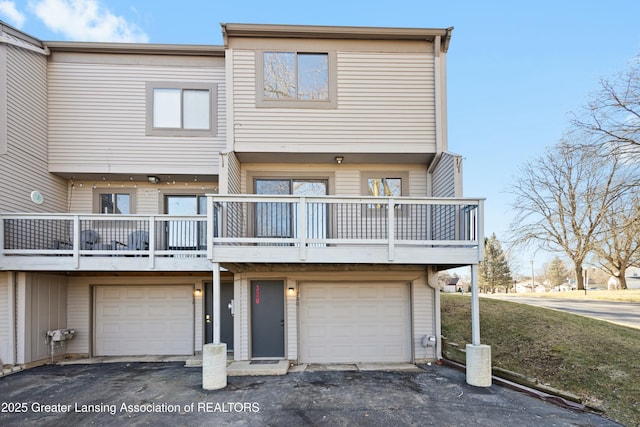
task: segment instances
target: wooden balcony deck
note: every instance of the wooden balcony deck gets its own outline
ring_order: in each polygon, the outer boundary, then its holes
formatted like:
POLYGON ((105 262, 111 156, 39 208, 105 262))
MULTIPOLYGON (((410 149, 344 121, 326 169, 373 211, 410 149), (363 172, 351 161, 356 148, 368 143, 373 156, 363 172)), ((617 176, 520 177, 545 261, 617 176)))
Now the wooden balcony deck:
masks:
POLYGON ((483 239, 483 199, 340 197, 335 196, 313 197, 236 195, 223 196, 209 195, 207 216, 64 214, 0 214, 0 270, 27 271, 207 271, 212 269, 212 262, 234 264, 255 263, 276 264, 385 264, 460 265, 476 264, 482 259, 483 239))

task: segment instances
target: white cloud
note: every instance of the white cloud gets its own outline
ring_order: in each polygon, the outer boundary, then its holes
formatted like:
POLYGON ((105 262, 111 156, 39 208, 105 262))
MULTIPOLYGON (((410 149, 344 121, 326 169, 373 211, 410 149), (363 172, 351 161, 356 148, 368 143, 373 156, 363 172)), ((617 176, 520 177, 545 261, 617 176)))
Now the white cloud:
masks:
POLYGON ((30 8, 43 22, 52 31, 62 34, 69 39, 82 41, 119 42, 134 42, 143 43, 148 42, 148 37, 137 25, 127 22, 124 17, 115 15, 97 0, 38 0, 29 2, 30 8))
POLYGON ((0 1, 0 15, 6 17, 7 21, 11 24, 18 28, 22 27, 26 19, 25 15, 19 11, 17 9, 13 1, 0 1))

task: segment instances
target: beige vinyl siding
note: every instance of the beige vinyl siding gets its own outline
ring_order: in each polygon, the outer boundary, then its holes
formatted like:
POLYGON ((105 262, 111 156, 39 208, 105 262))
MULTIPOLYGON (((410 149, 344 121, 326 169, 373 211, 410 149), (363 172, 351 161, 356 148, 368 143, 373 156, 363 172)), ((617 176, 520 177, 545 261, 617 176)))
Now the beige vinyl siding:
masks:
MULTIPOLYGON (((51 358, 49 342, 44 339, 45 333, 50 330, 67 327, 67 277, 62 275, 40 274, 29 273, 24 276, 25 280, 21 285, 24 293, 25 313, 24 337, 20 337, 24 345, 24 358, 23 363, 27 363, 51 358)), ((63 342, 61 347, 55 348, 55 355, 65 354, 67 342, 63 342)))
POLYGON ((228 194, 237 194, 241 193, 241 165, 235 153, 231 152, 227 154, 228 168, 228 178, 226 192, 228 194))
POLYGON ((286 282, 285 291, 285 303, 286 329, 286 347, 285 358, 289 360, 298 360, 298 303, 297 305, 298 298, 297 291, 298 293, 297 285, 295 280, 288 279, 286 282), (289 295, 288 290, 290 288, 294 288, 296 290, 294 295, 289 295))
POLYGON ((435 290, 428 285, 426 281, 426 276, 422 276, 413 281, 412 292, 412 309, 413 337, 414 357, 416 361, 420 361, 436 359, 435 347, 429 347, 425 348, 422 344, 422 337, 431 335, 436 336, 434 320, 439 314, 435 312, 434 296, 435 290))
POLYGON ((164 213, 164 194, 199 194, 216 193, 216 183, 204 182, 195 183, 184 180, 176 180, 175 184, 171 182, 158 185, 143 183, 133 184, 129 181, 104 181, 78 180, 73 183, 73 189, 70 193, 69 212, 74 213, 94 213, 94 197, 96 193, 102 192, 106 193, 131 192, 135 203, 134 210, 135 214, 147 214, 145 215, 164 213))
POLYGON ((0 212, 64 212, 66 208, 66 181, 48 173, 47 162, 47 61, 45 56, 13 46, 0 46, 0 55, 4 55, 4 59, 1 63, 6 63, 6 97, 7 101, 6 118, 6 130, 6 154, 0 154, 0 192, 3 196, 0 200, 0 212), (31 201, 30 195, 35 189, 44 196, 44 203, 38 206, 31 201))
POLYGON ((335 174, 336 186, 336 195, 345 196, 362 196, 362 192, 360 174, 360 170, 343 168, 339 170, 336 170, 335 174))
POLYGON ((218 169, 218 153, 226 147, 226 109, 224 75, 224 64, 216 58, 211 59, 211 66, 204 66, 200 63, 190 66, 189 58, 183 58, 184 66, 158 63, 141 58, 139 64, 100 63, 93 58, 84 64, 81 57, 73 57, 71 62, 51 62, 49 68, 49 170, 53 172, 80 173, 110 173, 189 174, 193 175, 216 174, 218 169), (146 83, 154 81, 183 83, 188 82, 217 83, 217 133, 214 137, 146 136, 146 83))
POLYGON ((239 152, 329 152, 430 153, 435 152, 435 100, 433 55, 425 53, 399 52, 369 52, 337 51, 337 109, 256 108, 256 95, 255 80, 262 77, 256 75, 256 52, 249 50, 235 50, 233 55, 234 111, 235 150, 239 152))
POLYGON ((445 152, 436 166, 432 173, 432 192, 434 197, 462 197, 461 182, 461 157, 450 153, 445 152))
POLYGON ((250 337, 249 322, 250 282, 243 278, 241 280, 241 275, 235 275, 236 279, 234 283, 234 298, 235 302, 234 329, 234 360, 249 360, 250 353, 250 337))
POLYGON ((73 339, 69 341, 67 348, 67 353, 74 354, 89 355, 91 352, 90 348, 91 326, 91 299, 90 292, 91 288, 86 283, 84 278, 70 278, 67 293, 67 304, 68 308, 67 321, 69 327, 75 329, 76 333, 73 339))

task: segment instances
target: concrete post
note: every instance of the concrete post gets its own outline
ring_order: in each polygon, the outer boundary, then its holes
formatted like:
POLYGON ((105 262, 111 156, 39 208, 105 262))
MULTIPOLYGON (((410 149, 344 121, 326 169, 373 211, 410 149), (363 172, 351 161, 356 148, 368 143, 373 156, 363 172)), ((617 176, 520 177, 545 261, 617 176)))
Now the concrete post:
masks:
POLYGON ((226 387, 227 383, 227 358, 226 343, 217 344, 213 343, 204 345, 202 354, 203 358, 202 367, 203 371, 202 386, 204 390, 216 390, 226 387))
POLYGON ((479 298, 478 275, 478 265, 474 263, 471 268, 472 303, 471 304, 472 326, 472 344, 467 344, 466 349, 466 380, 469 385, 480 387, 488 387, 492 385, 491 356, 491 349, 489 345, 480 345, 480 319, 479 298))
POLYGON ((202 363, 203 368, 202 373, 202 388, 208 390, 214 390, 226 387, 227 383, 227 348, 225 343, 220 343, 220 268, 219 263, 213 263, 213 321, 214 331, 213 343, 204 345, 202 355, 203 360, 202 363))

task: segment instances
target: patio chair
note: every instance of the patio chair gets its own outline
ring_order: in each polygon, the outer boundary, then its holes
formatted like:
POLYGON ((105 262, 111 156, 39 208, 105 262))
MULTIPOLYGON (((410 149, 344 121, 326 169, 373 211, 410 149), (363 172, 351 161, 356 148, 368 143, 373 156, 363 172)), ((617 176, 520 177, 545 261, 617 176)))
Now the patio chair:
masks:
POLYGON ((99 241, 99 235, 97 231, 89 229, 90 230, 85 230, 81 231, 80 240, 80 246, 82 250, 90 250, 94 249, 94 245, 99 241))
POLYGON ((126 249, 129 250, 149 250, 149 233, 144 230, 137 230, 130 233, 127 240, 127 244, 126 249))

